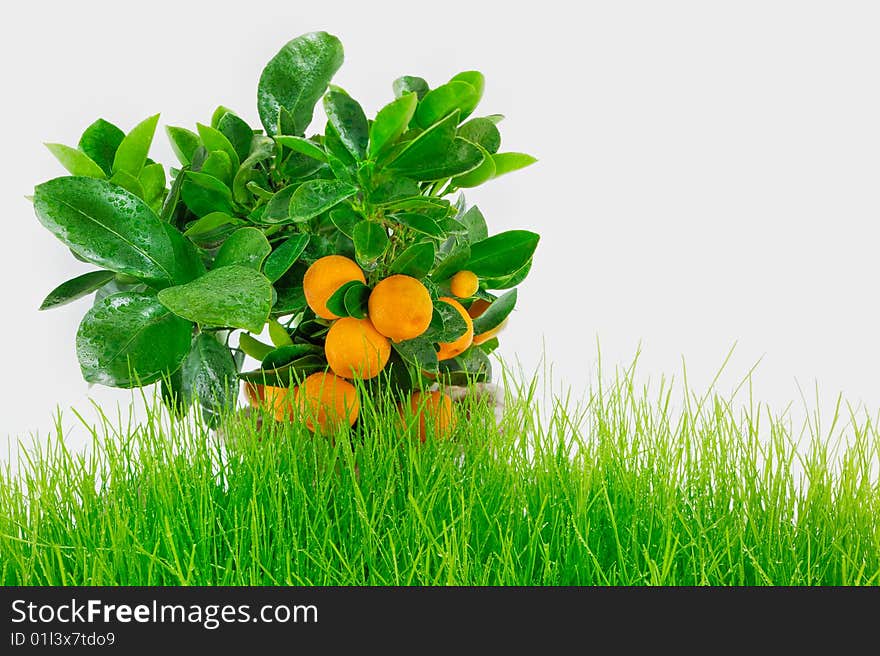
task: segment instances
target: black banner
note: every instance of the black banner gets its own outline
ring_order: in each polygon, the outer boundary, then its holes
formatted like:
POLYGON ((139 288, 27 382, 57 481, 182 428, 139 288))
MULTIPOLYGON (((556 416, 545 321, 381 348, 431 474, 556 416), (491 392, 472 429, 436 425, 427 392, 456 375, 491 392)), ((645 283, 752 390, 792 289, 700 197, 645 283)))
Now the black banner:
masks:
POLYGON ((215 588, 135 587, 1 587, 3 628, 0 653, 63 653, 71 650, 89 653, 137 653, 159 649, 171 655, 194 646, 220 654, 263 646, 283 647, 282 653, 305 653, 308 648, 335 655, 342 648, 388 647, 393 654, 402 651, 435 653, 439 647, 472 654, 476 648, 496 650, 507 644, 516 653, 533 648, 576 646, 578 653, 597 650, 610 639, 628 652, 635 644, 695 645, 697 636, 706 636, 717 644, 767 647, 768 638, 779 637, 787 648, 805 638, 815 647, 826 629, 833 631, 835 646, 874 630, 880 599, 877 589, 697 588, 443 588, 219 587, 215 588))

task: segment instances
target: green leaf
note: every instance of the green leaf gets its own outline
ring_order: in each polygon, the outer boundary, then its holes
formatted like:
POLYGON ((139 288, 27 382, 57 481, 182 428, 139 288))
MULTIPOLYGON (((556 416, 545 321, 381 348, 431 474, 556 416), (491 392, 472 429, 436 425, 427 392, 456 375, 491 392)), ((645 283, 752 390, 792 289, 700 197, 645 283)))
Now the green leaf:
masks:
MULTIPOLYGON (((463 82, 471 85, 475 90, 477 94, 477 103, 474 103, 474 108, 482 97, 485 85, 485 78, 483 74, 478 71, 464 71, 454 76, 450 82, 463 82)), ((469 111, 462 110, 461 120, 465 119, 473 111, 473 108, 469 111)))
POLYGON ((466 227, 468 236, 468 242, 474 243, 488 238, 488 228, 484 217, 477 206, 473 206, 458 218, 458 221, 466 227))
POLYGON ((512 289, 493 301, 480 316, 473 320, 474 334, 479 335, 495 328, 503 322, 515 307, 517 300, 517 289, 512 289))
POLYGON ((391 264, 389 270, 393 274, 402 274, 411 276, 418 279, 422 278, 428 274, 433 266, 435 255, 435 248, 434 244, 430 242, 413 244, 401 253, 391 264))
POLYGON ((285 187, 276 192, 267 204, 264 212, 260 219, 261 222, 270 224, 279 223, 285 223, 289 222, 290 212, 290 204, 293 194, 301 184, 296 183, 285 187))
POLYGON ((184 281, 185 273, 174 259, 174 249, 164 224, 148 205, 134 195, 107 181, 81 177, 61 177, 35 187, 34 206, 37 217, 43 225, 81 258, 105 269, 134 276, 152 285, 165 286, 184 281))
POLYGON ((510 230, 471 244, 471 255, 466 268, 480 277, 485 277, 489 278, 509 275, 521 268, 532 256, 538 244, 539 236, 535 233, 523 230, 510 230))
POLYGON ((438 300, 434 304, 434 313, 431 324, 426 332, 423 336, 433 342, 453 342, 464 334, 467 330, 467 324, 465 320, 456 308, 447 302, 438 300))
POLYGON ((342 90, 332 89, 324 97, 324 107, 328 120, 336 130, 342 142, 355 159, 360 160, 365 159, 369 137, 369 126, 363 110, 359 103, 342 90))
POLYGON ((193 243, 182 235, 182 233, 173 226, 167 223, 161 223, 171 244, 171 256, 177 268, 175 284, 180 284, 189 282, 205 273, 205 266, 193 243))
POLYGON ((253 182, 256 165, 272 157, 275 153, 275 145, 272 139, 259 135, 253 135, 250 152, 235 174, 233 181, 233 197, 241 203, 246 203, 248 199, 247 194, 249 183, 253 182))
POLYGON ((488 118, 474 118, 460 126, 458 130, 458 136, 482 147, 491 154, 497 153, 501 143, 501 137, 500 132, 494 122, 488 118))
POLYGON ((277 347, 285 346, 293 343, 290 335, 286 328, 280 324, 278 320, 270 318, 268 322, 268 330, 271 341, 277 347))
POLYGON ((78 329, 76 340, 77 355, 85 381, 117 387, 128 388, 150 384, 177 369, 189 351, 192 331, 192 323, 173 314, 160 304, 154 294, 139 292, 122 292, 104 298, 86 313, 78 329))
POLYGON ((368 221, 362 221, 354 226, 352 233, 352 239, 354 243, 358 261, 363 262, 371 262, 376 260, 383 255, 389 244, 389 239, 386 229, 380 224, 368 221))
POLYGON ((479 102, 480 95, 471 84, 459 81, 453 81, 429 91, 420 102, 415 113, 415 121, 416 125, 425 129, 456 112, 459 112, 459 120, 470 114, 479 102))
POLYGON ((102 168, 86 154, 79 150, 62 144, 52 143, 44 144, 47 148, 70 173, 75 176, 82 176, 100 179, 105 179, 106 175, 102 168))
POLYGON ((536 162, 537 159, 529 155, 521 153, 507 152, 509 153, 500 153, 493 155, 496 170, 495 177, 524 168, 536 162))
POLYGON ((273 283, 282 277, 290 268, 302 254, 309 241, 309 235, 304 233, 294 235, 286 240, 272 251, 266 259, 263 267, 264 275, 273 283))
POLYGON ((233 265, 213 269, 190 283, 165 289, 159 292, 158 298, 163 305, 179 316, 202 325, 241 328, 257 333, 261 332, 268 318, 272 300, 272 285, 260 272, 248 267, 233 265))
POLYGON ((370 288, 362 284, 350 286, 346 291, 344 297, 344 305, 347 314, 352 317, 363 319, 367 317, 368 307, 368 300, 371 292, 370 288))
POLYGON ((226 152, 222 151, 214 151, 209 154, 207 158, 200 168, 199 172, 217 179, 224 183, 227 187, 232 187, 233 173, 233 163, 226 152))
POLYGON ((160 219, 164 222, 175 222, 176 225, 177 210, 180 199, 180 191, 185 178, 185 169, 178 172, 172 184, 168 194, 165 197, 160 212, 160 219))
POLYGON ((301 136, 312 121, 314 106, 325 91, 330 81, 343 62, 343 46, 337 38, 325 32, 316 32, 303 35, 287 43, 267 65, 261 75, 258 87, 258 111, 267 135, 273 135, 279 132, 279 126, 283 128, 282 132, 301 136), (281 108, 286 110, 285 122, 291 125, 282 125, 281 108))
POLYGON ((415 93, 420 101, 429 91, 429 85, 423 78, 415 76, 402 76, 394 81, 392 86, 395 97, 399 98, 411 92, 415 93))
POLYGON ((230 111, 226 111, 219 120, 215 127, 222 133, 233 147, 238 157, 239 161, 243 161, 250 155, 254 133, 252 128, 242 119, 234 113, 230 111))
POLYGON ((445 234, 442 228, 433 220, 425 215, 414 213, 401 213, 388 216, 388 219, 397 223, 408 227, 420 233, 436 238, 443 237, 445 234))
POLYGON ((220 343, 214 335, 202 332, 193 338, 190 350, 181 367, 181 391, 183 403, 189 404, 197 399, 205 410, 212 415, 218 414, 234 405, 238 395, 238 383, 236 366, 228 347, 220 343))
POLYGON ((197 239, 216 232, 220 228, 236 226, 245 223, 240 219, 236 218, 222 212, 213 212, 202 217, 191 224, 183 234, 192 239, 197 239))
POLYGON ((100 117, 83 132, 78 145, 79 149, 100 166, 108 177, 112 172, 112 164, 117 150, 126 135, 118 127, 100 117))
POLYGON ((145 192, 139 180, 135 177, 125 171, 118 171, 110 178, 110 182, 121 187, 141 199, 145 199, 145 192))
POLYGON ((160 200, 166 189, 166 180, 164 167, 158 163, 146 165, 142 170, 138 180, 142 187, 144 192, 144 199, 151 204, 156 201, 160 200))
POLYGON ((341 233, 350 238, 352 236, 354 227, 364 219, 348 205, 343 205, 330 211, 330 219, 333 224, 341 233))
POLYGON ((243 227, 232 233, 224 242, 218 251, 211 268, 218 268, 233 265, 239 265, 249 267, 259 271, 264 261, 271 251, 271 246, 263 232, 255 227, 243 227))
POLYGON ((199 135, 204 146, 209 152, 218 151, 225 152, 232 164, 232 170, 237 170, 240 165, 240 159, 234 147, 227 137, 220 131, 212 127, 197 123, 197 127, 199 135))
POLYGON ((207 174, 193 171, 186 171, 185 178, 181 188, 181 195, 188 208, 197 216, 202 217, 214 212, 222 212, 228 214, 234 214, 232 194, 229 188, 220 180, 207 174))
POLYGON ((146 119, 134 127, 123 139, 116 151, 112 167, 112 172, 124 171, 136 178, 145 164, 159 118, 159 113, 146 119))
POLYGON ((182 165, 186 166, 191 164, 196 150, 200 144, 199 136, 195 133, 185 128, 172 126, 166 126, 166 131, 173 151, 182 165))
POLYGON ((254 383, 282 387, 289 387, 300 382, 308 375, 316 372, 325 370, 327 365, 323 357, 316 355, 306 355, 290 363, 274 369, 261 369, 239 374, 239 378, 254 383))
POLYGON ((275 141, 283 146, 312 159, 326 163, 328 159, 325 151, 311 140, 301 137, 285 135, 280 135, 275 137, 275 141))
POLYGON ((432 373, 438 371, 438 366, 437 353, 432 342, 423 337, 418 337, 414 339, 397 342, 393 342, 392 346, 397 353, 405 360, 416 366, 419 370, 432 373))
POLYGON ((345 298, 348 291, 356 287, 365 285, 359 281, 355 280, 344 283, 327 299, 326 305, 329 311, 340 317, 345 317, 350 316, 348 309, 345 303, 345 298))
POLYGON ((45 310, 62 306, 85 296, 97 290, 115 277, 115 272, 99 270, 86 273, 64 282, 49 293, 40 305, 39 310, 45 310))
POLYGON ((470 188, 478 186, 486 182, 494 177, 496 172, 494 161, 491 154, 479 145, 476 145, 483 157, 481 164, 467 173, 453 178, 452 184, 459 188, 470 188))
POLYGON ((484 350, 478 347, 471 347, 457 357, 440 362, 438 378, 443 383, 465 387, 474 383, 491 381, 491 364, 484 350))
POLYGON ((419 100, 415 93, 410 92, 401 96, 381 109, 370 127, 369 136, 369 154, 371 158, 377 157, 386 147, 394 144, 406 130, 415 112, 419 100))
POLYGON ((261 369, 266 370, 276 369, 309 355, 319 355, 323 352, 321 348, 310 344, 288 344, 274 349, 264 356, 261 362, 261 369))
POLYGON ((239 336, 239 348, 252 358, 261 361, 270 353, 274 350, 273 347, 258 340, 248 333, 243 332, 239 336))
POLYGON ((481 287, 485 289, 500 290, 512 288, 519 284, 527 277, 532 265, 532 259, 529 259, 525 264, 512 274, 505 276, 490 278, 483 278, 481 281, 481 287))
POLYGON ((289 206, 289 217, 291 221, 296 222, 306 221, 330 209, 337 204, 357 193, 357 188, 344 182, 333 180, 312 180, 302 184, 292 194, 289 206))
POLYGON ((445 119, 434 125, 406 143, 386 164, 387 168, 394 170, 404 171, 424 161, 443 156, 449 149, 455 137, 458 114, 454 113, 445 119))

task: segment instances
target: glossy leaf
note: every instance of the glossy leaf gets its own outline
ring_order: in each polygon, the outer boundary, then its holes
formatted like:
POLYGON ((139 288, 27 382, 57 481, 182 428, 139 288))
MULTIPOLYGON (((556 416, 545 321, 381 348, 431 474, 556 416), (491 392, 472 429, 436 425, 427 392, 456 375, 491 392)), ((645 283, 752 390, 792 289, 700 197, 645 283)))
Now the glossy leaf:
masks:
POLYGON ((365 160, 369 136, 369 126, 363 110, 358 102, 341 90, 331 89, 324 97, 324 107, 328 120, 333 126, 342 142, 354 158, 358 160, 365 160))
POLYGON ((471 253, 470 248, 466 242, 460 245, 447 253, 437 265, 432 273, 432 277, 436 280, 443 280, 447 279, 459 271, 465 268, 468 263, 471 253))
POLYGON ((48 181, 36 187, 34 197, 34 208, 40 223, 82 258, 105 269, 134 276, 150 284, 164 286, 184 281, 185 275, 175 261, 172 245, 164 224, 154 212, 140 199, 110 182, 82 177, 63 177, 48 181))
POLYGON ((279 347, 292 344, 292 340, 290 335, 286 328, 280 324, 278 320, 270 318, 268 322, 268 330, 270 338, 274 346, 279 347))
POLYGON ((226 138, 232 145, 239 160, 243 162, 250 155, 254 133, 251 127, 242 119, 231 111, 226 111, 219 120, 215 126, 226 138))
POLYGON ((333 180, 312 180, 304 183, 295 190, 291 197, 289 207, 289 217, 291 221, 296 222, 306 221, 330 209, 342 201, 352 196, 357 192, 357 188, 344 182, 333 180))
POLYGON ((515 307, 517 300, 517 290, 514 289, 504 294, 491 303, 481 315, 474 319, 473 323, 474 329, 474 334, 479 335, 497 327, 504 321, 515 307))
POLYGON ((232 233, 222 244, 215 257, 212 268, 218 268, 233 265, 240 265, 260 270, 264 261, 271 251, 271 246, 262 231, 253 227, 243 227, 232 233))
POLYGON ((257 360, 261 361, 270 353, 274 350, 273 347, 258 340, 248 333, 244 332, 239 334, 239 348, 249 356, 257 360))
POLYGON ((452 114, 457 112, 460 120, 470 114, 479 102, 480 95, 472 85, 464 82, 452 81, 432 90, 425 95, 419 103, 415 115, 415 124, 425 129, 452 114))
POLYGON ((521 268, 532 256, 537 246, 540 236, 530 231, 520 230, 510 230, 471 244, 471 255, 466 268, 480 277, 495 277, 509 275, 521 268))
POLYGON ((326 360, 318 355, 306 355, 282 366, 272 369, 260 369, 239 374, 240 379, 254 383, 282 387, 289 387, 300 382, 308 375, 326 369, 326 360))
POLYGON ((40 305, 39 310, 45 310, 62 306, 94 292, 115 277, 115 272, 102 270, 89 272, 68 280, 51 291, 40 305))
POLYGON ((366 286, 358 280, 354 280, 345 283, 335 290, 328 299, 326 303, 327 309, 334 314, 340 317, 345 317, 350 316, 345 301, 345 297, 350 289, 366 286))
POLYGON ((398 171, 405 175, 408 170, 420 165, 427 161, 431 161, 444 156, 451 146, 455 137, 458 114, 455 113, 426 130, 410 141, 394 155, 386 165, 388 169, 398 171))
POLYGON ((279 126, 284 127, 283 133, 301 136, 311 122, 315 105, 343 61, 343 46, 337 38, 325 32, 316 32, 303 35, 287 43, 270 61, 262 72, 258 87, 258 112, 267 134, 273 135, 279 132, 279 126), (284 122, 291 125, 282 125, 281 108, 286 109, 284 122))
POLYGON ((264 275, 273 283, 282 277, 298 259, 302 254, 309 241, 309 235, 304 233, 294 235, 286 240, 272 251, 266 259, 263 268, 264 275))
POLYGON ((201 124, 197 124, 197 129, 203 145, 209 152, 218 151, 226 153, 232 163, 233 170, 237 170, 240 164, 240 159, 234 147, 227 137, 220 131, 212 127, 201 124))
POLYGON ((185 128, 172 126, 167 126, 166 131, 173 151, 182 165, 191 165, 196 149, 200 146, 200 139, 197 134, 185 128))
POLYGON ((501 143, 501 135, 495 123, 490 118, 474 118, 460 126, 458 130, 458 136, 482 147, 491 154, 497 153, 501 143))
POLYGON ((173 314, 159 302, 153 293, 122 292, 104 298, 86 313, 78 329, 76 340, 77 354, 83 376, 88 382, 126 388, 149 384, 176 370, 189 352, 192 329, 192 323, 173 314))
POLYGON ((209 154, 207 158, 200 168, 199 173, 210 176, 219 180, 224 183, 227 187, 231 188, 233 179, 234 164, 227 153, 223 151, 214 151, 209 154))
POLYGON ((145 164, 159 118, 159 113, 146 119, 134 127, 124 138, 116 150, 112 167, 113 172, 123 171, 137 178, 145 164))
POLYGON ((476 145, 483 157, 482 161, 479 166, 464 174, 453 178, 452 182, 455 187, 462 188, 470 188, 478 186, 486 182, 494 177, 496 172, 494 161, 491 154, 480 146, 476 145))
POLYGON ((512 274, 505 276, 490 278, 482 278, 481 285, 484 289, 499 290, 509 289, 521 283, 527 276, 531 268, 533 260, 529 259, 525 264, 512 274))
POLYGON ((421 337, 413 339, 392 343, 393 349, 406 361, 416 366, 419 370, 427 372, 438 372, 438 367, 437 352, 433 344, 428 339, 421 337))
POLYGON ((445 234, 442 228, 432 219, 422 214, 414 213, 401 213, 391 215, 387 218, 397 223, 406 226, 415 231, 436 238, 443 237, 445 234))
POLYGON ((378 156, 386 147, 395 143, 406 130, 415 112, 418 102, 418 96, 413 92, 409 92, 396 99, 381 109, 370 127, 369 136, 369 154, 372 159, 378 156))
POLYGON ((284 135, 275 136, 275 141, 283 146, 317 161, 323 162, 327 162, 328 158, 324 150, 312 141, 302 137, 284 135))
POLYGON ((468 242, 473 243, 486 239, 488 236, 488 228, 485 219, 483 215, 477 206, 472 206, 457 219, 467 228, 468 242))
POLYGON ((393 274, 402 274, 411 276, 415 278, 422 278, 428 274, 434 264, 435 252, 435 248, 434 244, 430 242, 414 244, 399 254, 391 264, 389 270, 393 274))
POLYGON ((537 159, 529 155, 521 153, 508 152, 506 153, 500 153, 493 155, 496 170, 495 177, 524 168, 536 162, 537 159))
POLYGON ((197 239, 215 232, 219 229, 228 226, 234 226, 242 224, 242 220, 231 216, 222 212, 214 212, 204 216, 192 223, 183 234, 192 239, 197 239))
POLYGON ((436 301, 434 304, 434 313, 431 324, 426 332, 424 336, 432 342, 453 342, 464 334, 467 330, 467 324, 464 319, 456 308, 450 304, 444 301, 436 301))
POLYGON ((228 214, 234 214, 232 194, 229 188, 220 180, 207 174, 193 171, 187 171, 181 189, 181 195, 188 208, 197 216, 202 217, 214 212, 222 212, 228 214))
POLYGON ((352 239, 354 243, 357 258, 359 262, 371 262, 376 260, 383 255, 389 244, 389 239, 386 229, 380 224, 369 221, 363 221, 354 226, 352 233, 352 239))
POLYGON ((266 205, 266 209, 260 218, 261 223, 281 223, 288 222, 290 215, 290 205, 293 194, 300 185, 298 184, 293 184, 285 187, 276 192, 266 205))
POLYGON ((251 149, 248 155, 242 162, 233 179, 233 198, 242 203, 248 202, 247 196, 248 184, 253 181, 255 167, 260 163, 272 157, 275 153, 275 145, 272 139, 259 135, 254 135, 251 144, 251 149))
POLYGON ((362 284, 349 286, 344 295, 344 304, 347 315, 355 318, 362 319, 367 318, 368 306, 368 300, 371 292, 370 288, 362 284))
POLYGON ((110 180, 110 182, 121 187, 125 190, 138 197, 138 198, 145 199, 145 193, 143 187, 138 178, 137 178, 125 171, 120 170, 113 174, 110 180))
POLYGON ((452 77, 451 82, 463 82, 472 86, 476 92, 477 96, 477 101, 472 109, 469 111, 462 110, 461 120, 463 120, 472 113, 473 109, 482 97, 485 85, 485 78, 483 74, 478 71, 464 71, 452 77))
POLYGON ((151 204, 156 201, 160 200, 165 191, 166 180, 164 167, 160 163, 155 163, 144 166, 138 179, 144 193, 144 199, 151 204))
POLYGON ((428 83, 423 78, 415 76, 402 76, 394 81, 392 86, 395 97, 399 98, 410 92, 416 93, 418 99, 421 100, 430 90, 428 83))
POLYGON ((206 326, 243 328, 255 333, 260 333, 268 318, 272 300, 272 285, 260 272, 237 264, 214 269, 188 284, 167 288, 159 292, 159 301, 178 316, 206 326))
POLYGON ((101 168, 108 177, 112 172, 112 166, 116 151, 126 134, 116 126, 106 120, 99 118, 85 129, 79 141, 78 147, 83 152, 101 168))
POLYGON ((218 414, 234 405, 238 394, 238 385, 237 370, 229 348, 219 342, 213 334, 203 332, 193 338, 190 350, 181 366, 181 391, 183 402, 189 404, 196 400, 211 414, 218 414))
POLYGON ((102 179, 106 178, 106 174, 102 168, 86 154, 80 150, 62 144, 52 143, 46 143, 45 146, 72 175, 102 179))
POLYGON ((310 344, 288 344, 274 349, 264 356, 261 362, 261 368, 264 370, 276 369, 309 355, 319 355, 323 352, 321 348, 310 344))
POLYGON ((333 224, 341 233, 350 238, 352 236, 354 227, 364 219, 358 214, 349 205, 342 205, 330 211, 330 219, 333 224))

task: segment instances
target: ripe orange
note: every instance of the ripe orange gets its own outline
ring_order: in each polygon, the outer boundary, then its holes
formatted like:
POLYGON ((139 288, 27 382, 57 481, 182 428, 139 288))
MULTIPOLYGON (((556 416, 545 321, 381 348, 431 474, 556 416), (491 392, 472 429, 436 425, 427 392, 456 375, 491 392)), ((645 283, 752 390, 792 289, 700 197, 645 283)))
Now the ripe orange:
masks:
POLYGON ((365 277, 363 272, 357 264, 349 258, 338 255, 330 255, 321 258, 314 262, 305 273, 303 281, 303 290, 307 303, 317 316, 326 319, 335 319, 340 318, 328 310, 326 306, 327 300, 345 283, 357 280, 365 284, 365 277))
POLYGON ((260 385, 262 388, 262 400, 258 403, 259 407, 271 411, 276 421, 289 421, 293 407, 291 402, 295 392, 285 387, 274 387, 271 385, 260 385))
POLYGON ((460 298, 469 298, 476 292, 479 286, 479 282, 477 276, 470 271, 462 270, 451 277, 450 282, 451 293, 460 298))
MULTIPOLYGON (((473 344, 479 345, 495 337, 507 324, 507 318, 505 318, 498 326, 478 335, 474 335, 473 344)), ((490 302, 483 299, 476 299, 471 305, 468 311, 470 317, 476 318, 483 314, 490 304, 490 302)))
POLYGON ((302 414, 308 428, 313 431, 317 430, 321 432, 332 432, 342 425, 351 426, 358 417, 360 404, 355 387, 346 380, 331 373, 317 372, 307 377, 297 389, 295 400, 298 409, 302 414))
MULTIPOLYGON (((431 422, 434 436, 439 438, 446 437, 455 428, 455 419, 452 408, 452 402, 449 396, 439 391, 425 392, 415 392, 411 395, 408 406, 409 413, 414 417, 418 416, 418 433, 420 441, 425 442, 428 433, 427 422, 431 422)), ((401 408, 401 415, 405 417, 404 408, 401 408)))
POLYGON ((438 360, 445 360, 457 356, 469 347, 473 340, 473 322, 466 309, 455 299, 448 297, 442 297, 438 299, 451 305, 458 311, 465 321, 467 325, 467 331, 453 342, 449 343, 439 342, 439 350, 437 354, 438 360))
POLYGON ((344 378, 354 378, 369 379, 375 377, 385 366, 390 356, 391 348, 390 341, 377 331, 369 319, 357 319, 350 316, 335 321, 328 332, 325 342, 325 353, 328 364, 335 374, 344 378))
POLYGON ((427 288, 418 280, 412 277, 400 274, 395 274, 380 281, 371 292, 368 302, 368 311, 370 320, 378 332, 396 342, 416 338, 427 330, 433 314, 433 304, 427 288))

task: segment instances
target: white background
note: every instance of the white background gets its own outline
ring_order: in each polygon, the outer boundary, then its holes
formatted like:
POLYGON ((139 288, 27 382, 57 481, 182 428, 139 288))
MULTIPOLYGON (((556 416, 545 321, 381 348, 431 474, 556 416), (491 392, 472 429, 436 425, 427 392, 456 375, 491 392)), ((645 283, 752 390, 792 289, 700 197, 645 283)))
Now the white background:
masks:
MULTIPOLYGON (((420 74, 436 86, 461 70, 480 69, 488 80, 481 112, 506 114, 503 149, 534 153, 539 164, 471 192, 493 231, 521 227, 543 234, 531 276, 521 287, 519 308, 504 335, 502 354, 532 370, 544 354, 558 384, 582 395, 596 376, 597 341, 607 370, 630 362, 641 343, 640 380, 680 375, 683 357, 694 386, 706 386, 731 345, 738 344, 721 386, 728 390, 758 360, 754 396, 780 409, 818 382, 823 404, 840 392, 871 410, 880 407, 880 261, 880 38, 880 10, 874 2, 456 2, 106 2, 15 3, 5 8, 0 34, 2 73, 2 258, 3 307, 0 439, 44 435, 61 408, 65 426, 76 425, 70 406, 92 418, 88 397, 110 406, 129 403, 130 393, 85 386, 74 353, 75 330, 88 301, 43 314, 36 310, 44 294, 60 282, 87 269, 38 224, 25 197, 40 182, 64 172, 40 143, 50 141, 75 145, 83 128, 100 115, 127 130, 144 117, 162 111, 161 125, 207 122, 217 103, 232 107, 256 127, 255 88, 262 67, 289 38, 320 28, 340 36, 347 60, 335 81, 360 100, 370 116, 392 98, 390 82, 400 74, 420 74)), ((169 165, 175 161, 161 133, 151 155, 169 165)))

